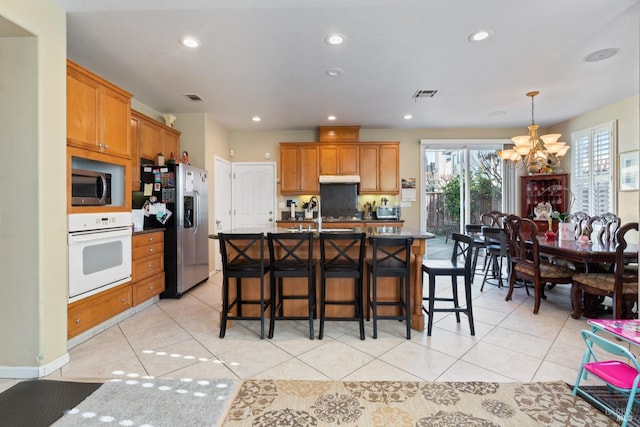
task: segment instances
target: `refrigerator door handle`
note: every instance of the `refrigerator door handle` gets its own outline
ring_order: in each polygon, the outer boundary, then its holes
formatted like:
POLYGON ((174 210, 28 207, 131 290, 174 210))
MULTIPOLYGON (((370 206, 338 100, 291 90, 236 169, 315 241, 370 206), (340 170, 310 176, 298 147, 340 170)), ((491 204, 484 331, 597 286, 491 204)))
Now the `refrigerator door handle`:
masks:
POLYGON ((194 222, 193 233, 196 234, 199 228, 200 224, 200 219, 201 211, 200 213, 201 208, 200 203, 200 195, 198 191, 194 189, 193 192, 195 196, 194 198, 195 200, 194 213, 193 218, 194 222))

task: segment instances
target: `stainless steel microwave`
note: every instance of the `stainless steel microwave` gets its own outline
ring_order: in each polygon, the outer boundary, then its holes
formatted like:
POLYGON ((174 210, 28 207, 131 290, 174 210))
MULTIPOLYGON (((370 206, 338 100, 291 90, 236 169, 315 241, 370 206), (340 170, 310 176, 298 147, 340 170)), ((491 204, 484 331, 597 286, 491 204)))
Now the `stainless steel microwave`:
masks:
POLYGON ((71 202, 73 206, 98 206, 111 204, 111 174, 89 170, 76 169, 72 169, 71 186, 72 198, 71 202))

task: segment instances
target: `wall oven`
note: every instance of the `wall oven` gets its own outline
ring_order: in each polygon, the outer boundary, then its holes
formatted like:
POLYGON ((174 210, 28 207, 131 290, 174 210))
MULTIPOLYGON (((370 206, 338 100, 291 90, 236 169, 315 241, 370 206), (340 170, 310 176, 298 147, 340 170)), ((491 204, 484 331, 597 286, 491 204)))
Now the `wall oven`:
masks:
POLYGON ((69 214, 68 218, 69 302, 73 302, 124 283, 131 280, 131 243, 132 233, 130 212, 118 212, 116 213, 101 213, 69 214))

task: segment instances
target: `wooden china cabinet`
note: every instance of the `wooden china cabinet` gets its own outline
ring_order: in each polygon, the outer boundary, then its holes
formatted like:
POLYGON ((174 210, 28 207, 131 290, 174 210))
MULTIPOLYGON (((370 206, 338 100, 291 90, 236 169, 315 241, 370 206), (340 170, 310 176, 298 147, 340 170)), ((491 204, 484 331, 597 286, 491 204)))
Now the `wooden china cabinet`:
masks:
MULTIPOLYGON (((534 219, 535 215, 534 208, 540 204, 548 202, 551 206, 553 211, 564 213, 568 212, 571 208, 570 191, 568 187, 568 174, 536 174, 520 176, 521 186, 521 216, 534 219)), ((543 232, 548 230, 548 220, 535 220, 539 230, 543 232)))

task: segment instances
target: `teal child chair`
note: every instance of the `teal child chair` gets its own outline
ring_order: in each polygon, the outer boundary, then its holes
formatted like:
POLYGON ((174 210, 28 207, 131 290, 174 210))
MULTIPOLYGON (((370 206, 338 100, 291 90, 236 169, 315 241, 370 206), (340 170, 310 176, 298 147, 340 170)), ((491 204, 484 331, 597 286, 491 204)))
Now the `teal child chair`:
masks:
POLYGON ((625 427, 629 422, 640 378, 640 365, 633 354, 623 346, 614 343, 587 330, 582 330, 581 334, 587 346, 581 364, 572 395, 580 395, 602 409, 606 413, 615 417, 618 422, 622 422, 621 427, 625 427), (587 378, 588 372, 605 382, 610 392, 617 392, 628 397, 628 402, 623 417, 617 407, 613 408, 598 400, 586 391, 580 387, 580 381, 587 378), (627 359, 628 363, 617 359, 603 360, 597 360, 596 351, 601 354, 604 352, 619 358, 627 359))

